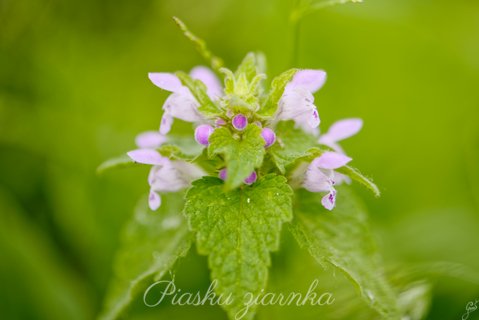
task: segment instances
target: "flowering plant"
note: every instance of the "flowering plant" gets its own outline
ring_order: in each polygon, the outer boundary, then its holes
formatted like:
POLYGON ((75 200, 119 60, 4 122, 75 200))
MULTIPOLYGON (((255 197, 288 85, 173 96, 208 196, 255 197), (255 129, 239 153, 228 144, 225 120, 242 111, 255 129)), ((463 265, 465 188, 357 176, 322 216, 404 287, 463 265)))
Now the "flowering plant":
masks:
MULTIPOLYGON (((128 152, 127 156, 108 161, 100 167, 100 171, 121 165, 151 165, 148 179, 149 189, 148 204, 151 211, 145 211, 143 203, 128 228, 124 250, 118 255, 116 275, 105 309, 104 319, 115 319, 131 301, 134 294, 154 279, 161 279, 179 257, 185 255, 194 240, 200 254, 207 255, 212 279, 217 281, 216 292, 231 297, 233 302, 223 306, 231 319, 237 318, 239 311, 243 309, 245 294, 260 295, 266 287, 271 252, 279 248, 281 227, 286 224, 300 245, 306 248, 319 263, 331 265, 346 273, 359 288, 362 296, 381 316, 395 318, 398 314, 393 292, 383 277, 365 223, 365 215, 352 192, 342 185, 357 181, 379 196, 378 187, 357 170, 348 165, 352 160, 337 143, 357 133, 362 128, 362 120, 353 118, 341 120, 332 125, 324 134, 319 132, 320 118, 313 94, 324 86, 327 72, 310 69, 289 69, 273 79, 269 87, 265 83, 264 56, 250 52, 234 72, 222 66, 222 61, 209 52, 203 41, 191 33, 181 21, 176 20, 185 33, 198 47, 201 53, 211 64, 213 70, 202 66, 193 68, 190 73, 150 73, 149 78, 154 85, 171 93, 163 105, 163 114, 159 130, 142 133, 136 139, 137 149, 128 152), (176 119, 193 123, 194 127, 189 138, 181 140, 169 134, 176 119), (350 238, 359 243, 355 246, 348 245, 350 238), (341 236, 348 229, 347 239, 341 236), (194 142, 197 148, 188 147, 194 142)), ((257 311, 253 306, 244 315, 244 319, 252 319, 257 311)))

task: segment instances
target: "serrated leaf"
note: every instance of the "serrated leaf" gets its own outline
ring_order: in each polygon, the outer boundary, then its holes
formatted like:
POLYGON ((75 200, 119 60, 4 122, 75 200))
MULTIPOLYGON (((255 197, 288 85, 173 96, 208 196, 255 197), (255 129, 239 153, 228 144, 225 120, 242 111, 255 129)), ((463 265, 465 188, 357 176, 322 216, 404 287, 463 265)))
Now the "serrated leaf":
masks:
POLYGON ((299 69, 289 69, 273 79, 272 82, 270 91, 267 98, 264 103, 258 112, 259 116, 270 117, 277 111, 278 104, 283 94, 284 90, 286 86, 292 79, 295 74, 299 69))
POLYGON ((367 218, 365 213, 354 196, 345 186, 338 188, 337 206, 332 212, 326 211, 321 204, 321 194, 311 193, 303 189, 298 190, 295 205, 295 218, 290 229, 300 245, 308 250, 313 257, 323 266, 331 265, 345 273, 356 286, 367 303, 386 319, 399 319, 397 301, 392 289, 383 274, 374 242, 366 222, 367 218))
POLYGON ((234 137, 231 131, 225 127, 217 128, 209 138, 208 154, 210 158, 218 154, 223 154, 227 169, 227 177, 225 184, 225 189, 232 189, 237 187, 242 184, 244 179, 250 175, 253 170, 262 164, 263 158, 265 153, 264 146, 264 140, 261 136, 261 129, 253 124, 249 124, 244 130, 241 136, 234 137))
POLYGON ((192 79, 189 75, 181 71, 176 73, 177 77, 179 78, 183 85, 187 87, 191 92, 200 105, 197 110, 202 113, 206 117, 211 118, 217 116, 221 114, 221 110, 210 98, 207 93, 207 88, 205 84, 199 80, 192 79))
MULTIPOLYGON (((223 183, 219 178, 205 177, 192 183, 193 187, 186 194, 185 212, 192 230, 196 232, 197 247, 200 254, 207 255, 212 279, 217 281, 217 293, 226 297, 231 295, 232 303, 221 305, 228 313, 230 319, 234 319, 244 308, 244 299, 248 293, 256 296, 266 287, 268 268, 270 264, 270 251, 278 250, 280 232, 283 222, 290 221, 292 217, 291 202, 293 193, 285 178, 272 173, 261 178, 252 185, 226 192, 223 188, 223 183)), ((246 320, 254 318, 255 307, 252 307, 246 315, 241 318, 246 320)))
POLYGON ((359 170, 349 166, 346 166, 336 169, 337 172, 344 174, 348 176, 352 179, 356 181, 364 186, 368 189, 377 197, 379 197, 381 193, 380 192, 379 188, 369 179, 359 172, 359 170))
POLYGON ((272 160, 283 175, 285 171, 285 167, 297 160, 299 158, 307 156, 309 153, 309 149, 315 145, 316 141, 315 137, 304 132, 303 130, 296 128, 293 121, 283 121, 278 123, 275 131, 277 138, 276 142, 268 150, 272 160))
POLYGON ((133 161, 130 157, 126 155, 123 155, 118 157, 109 159, 102 163, 97 169, 97 174, 103 174, 103 173, 112 169, 116 169, 120 168, 131 167, 139 164, 133 161))
POLYGON ((185 220, 180 213, 183 205, 183 199, 182 194, 168 194, 162 196, 162 205, 157 213, 147 209, 146 199, 139 204, 131 221, 128 222, 124 231, 122 244, 115 261, 115 274, 106 297, 104 309, 99 319, 108 320, 117 319, 132 302, 136 295, 144 291, 151 282, 161 279, 172 267, 178 258, 184 256, 190 247, 191 237, 185 220))

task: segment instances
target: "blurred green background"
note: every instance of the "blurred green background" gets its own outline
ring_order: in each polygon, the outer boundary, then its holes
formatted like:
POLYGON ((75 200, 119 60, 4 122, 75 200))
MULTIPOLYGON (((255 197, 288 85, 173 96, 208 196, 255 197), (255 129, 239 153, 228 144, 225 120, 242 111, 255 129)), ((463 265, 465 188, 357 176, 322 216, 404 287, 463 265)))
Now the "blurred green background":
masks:
MULTIPOLYGON (((98 177, 94 171, 101 161, 133 148, 136 133, 158 128, 162 104, 167 95, 149 82, 146 72, 187 70, 203 62, 172 22, 171 16, 178 16, 207 41, 212 50, 233 69, 248 51, 261 50, 268 58, 269 78, 290 67, 292 44, 288 22, 292 1, 240 0, 167 1, 85 0, 0 0, 0 319, 93 319, 98 312, 111 274, 111 265, 122 225, 129 218, 138 199, 147 191, 146 168, 118 171, 98 177)), ((368 206, 374 231, 388 268, 405 270, 421 264, 434 289, 428 319, 460 319, 468 301, 479 299, 479 285, 470 279, 479 267, 479 0, 367 0, 363 3, 328 8, 304 18, 301 29, 299 67, 325 69, 328 73, 327 85, 316 95, 323 130, 337 119, 354 116, 364 118, 365 126, 361 133, 343 144, 358 168, 374 178, 383 191, 383 197, 376 199, 357 187, 368 206), (467 272, 436 266, 444 260, 466 266, 467 272)), ((307 256, 293 248, 294 256, 275 255, 270 287, 296 284, 304 289, 316 273, 322 273, 307 256)), ((219 308, 165 307, 148 310, 139 303, 130 314, 130 319, 189 319, 227 319, 219 308)), ((205 259, 192 253, 181 261, 177 271, 177 281, 190 288, 204 288, 209 285, 205 259)), ((291 313, 259 311, 264 319, 274 318, 317 319, 316 311, 296 309, 291 313)), ((359 300, 351 286, 351 301, 359 300)), ((479 309, 468 318, 479 319, 479 309)), ((179 128, 185 132, 192 129, 188 124, 179 128)))

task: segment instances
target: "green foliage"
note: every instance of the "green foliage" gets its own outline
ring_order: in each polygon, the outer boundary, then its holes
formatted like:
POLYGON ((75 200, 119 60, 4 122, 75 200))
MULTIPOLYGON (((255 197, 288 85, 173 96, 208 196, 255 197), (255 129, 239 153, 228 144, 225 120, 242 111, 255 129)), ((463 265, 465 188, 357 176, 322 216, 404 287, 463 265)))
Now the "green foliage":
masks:
POLYGON ((159 153, 163 156, 168 158, 172 160, 179 160, 190 161, 194 160, 197 156, 184 153, 181 148, 175 145, 171 144, 166 144, 161 146, 161 147, 157 149, 159 153))
POLYGON ((239 79, 240 78, 244 76, 247 81, 247 82, 251 82, 258 73, 258 71, 256 61, 256 57, 254 53, 250 51, 245 57, 235 72, 235 78, 239 79))
POLYGON ((221 110, 210 98, 207 93, 207 89, 204 83, 199 80, 192 79, 189 75, 181 71, 176 73, 177 76, 180 80, 191 92, 200 105, 197 109, 206 117, 212 118, 221 114, 221 110))
POLYGON ((231 108, 237 107, 237 105, 245 104, 248 110, 254 110, 258 109, 258 96, 263 92, 263 88, 261 85, 261 81, 266 78, 266 75, 260 72, 265 69, 265 58, 260 54, 249 52, 234 73, 230 70, 226 68, 222 68, 221 71, 225 76, 225 92, 228 97, 226 100, 231 108))
MULTIPOLYGON (((251 186, 245 186, 226 193, 223 188, 223 183, 219 178, 205 177, 194 182, 192 188, 187 192, 186 199, 185 212, 192 230, 196 232, 197 247, 200 254, 209 255, 208 259, 211 272, 212 279, 218 281, 217 292, 225 297, 231 294, 233 300, 231 304, 223 306, 232 320, 244 307, 244 299, 246 294, 258 295, 266 286, 268 270, 270 263, 269 251, 278 250, 280 232, 283 222, 292 220, 292 191, 284 177, 271 174, 261 178, 251 186)), ((253 319, 255 311, 253 307, 242 319, 253 319)))
POLYGON ((273 79, 272 82, 270 91, 268 96, 264 103, 258 112, 259 116, 270 117, 277 111, 278 105, 287 83, 291 81, 293 77, 298 70, 299 69, 289 69, 273 79))
POLYGON ((169 194, 163 196, 163 203, 158 212, 148 211, 146 201, 140 202, 131 221, 127 224, 123 234, 122 245, 117 255, 114 267, 115 276, 109 288, 103 312, 98 319, 104 320, 117 319, 132 302, 136 295, 144 291, 151 282, 160 280, 172 267, 178 258, 184 256, 190 248, 191 237, 184 219, 181 213, 183 202, 182 194, 169 194))
POLYGON ((393 290, 385 279, 376 249, 370 232, 366 223, 367 217, 354 195, 345 187, 338 187, 337 205, 333 212, 328 212, 321 206, 321 195, 300 189, 296 194, 295 209, 295 218, 290 229, 300 245, 308 250, 313 257, 323 266, 330 265, 345 273, 357 287, 367 303, 386 319, 400 319, 396 299, 393 290))
POLYGON ((316 144, 316 139, 311 135, 307 134, 299 128, 296 128, 293 121, 283 121, 278 123, 275 131, 277 138, 276 143, 271 146, 268 151, 273 161, 281 173, 285 174, 285 167, 297 160, 297 159, 309 155, 308 150, 316 144))
POLYGON ((219 154, 223 155, 227 168, 227 178, 225 182, 225 188, 229 190, 237 187, 242 184, 244 179, 250 175, 254 170, 262 164, 264 155, 264 141, 261 135, 261 129, 257 126, 253 124, 249 124, 244 130, 241 136, 234 134, 226 127, 217 128, 209 138, 208 155, 211 158, 219 154))
POLYGON ((380 197, 380 191, 376 184, 359 172, 359 170, 349 166, 346 166, 339 168, 335 171, 337 171, 348 176, 352 179, 356 181, 364 186, 372 192, 376 197, 380 197))

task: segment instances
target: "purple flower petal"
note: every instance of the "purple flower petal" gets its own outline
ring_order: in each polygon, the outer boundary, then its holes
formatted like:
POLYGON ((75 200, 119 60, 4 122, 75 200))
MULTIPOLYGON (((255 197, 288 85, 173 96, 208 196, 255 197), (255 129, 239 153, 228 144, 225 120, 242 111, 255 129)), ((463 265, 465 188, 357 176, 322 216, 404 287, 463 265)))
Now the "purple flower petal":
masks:
POLYGON ((316 108, 314 108, 311 112, 310 118, 308 119, 308 123, 311 129, 312 128, 316 128, 319 126, 320 122, 320 120, 318 112, 316 108))
POLYGON ((327 169, 336 169, 341 167, 345 165, 353 159, 341 153, 340 153, 328 151, 324 153, 319 157, 314 160, 313 159, 313 164, 320 168, 327 169))
POLYGON ((305 70, 297 71, 292 80, 286 87, 302 87, 313 93, 320 89, 324 84, 326 80, 326 72, 322 70, 305 69, 305 70))
POLYGON ((135 141, 138 147, 143 149, 146 148, 157 148, 166 141, 166 137, 159 132, 157 131, 148 131, 137 135, 135 141))
POLYGON ((255 171, 253 171, 244 181, 245 184, 250 185, 254 183, 257 179, 257 175, 255 171))
POLYGON ((206 146, 209 144, 209 138, 212 133, 213 133, 214 129, 214 128, 209 125, 205 124, 198 126, 195 130, 195 140, 200 144, 206 146))
POLYGON ((248 121, 246 117, 244 115, 240 114, 239 114, 235 116, 234 117, 232 121, 233 127, 238 130, 242 130, 248 125, 248 121))
POLYGON ((164 90, 172 92, 176 92, 180 90, 183 86, 181 82, 174 74, 168 73, 149 73, 148 76, 152 83, 158 87, 164 90))
POLYGON ((276 139, 276 135, 274 131, 271 129, 266 127, 262 129, 261 134, 265 142, 265 148, 267 148, 275 143, 276 139))
POLYGON ((221 83, 213 71, 206 67, 202 66, 198 66, 191 70, 190 74, 193 79, 197 79, 204 83, 207 88, 207 92, 209 97, 214 100, 222 95, 222 88, 221 83))
POLYGON ((173 122, 173 118, 171 114, 170 114, 168 110, 167 112, 166 109, 162 117, 159 131, 161 135, 165 135, 170 132, 173 122))
POLYGON ((331 125, 327 133, 323 134, 320 138, 319 142, 322 143, 322 141, 329 142, 333 143, 350 137, 358 133, 361 129, 363 125, 362 119, 356 118, 352 118, 348 119, 345 119, 338 121, 331 125))
POLYGON ((321 202, 322 204, 326 209, 331 211, 334 208, 336 199, 336 192, 334 189, 332 190, 322 198, 321 202))
POLYGON ((321 169, 316 166, 313 163, 308 166, 304 176, 303 187, 311 192, 322 192, 329 191, 334 183, 334 179, 333 181, 334 174, 332 170, 321 169))
POLYGON ((148 199, 150 209, 154 211, 156 211, 161 205, 161 198, 159 194, 153 191, 150 191, 148 199))
POLYGON ((165 162, 165 158, 162 157, 156 150, 148 149, 137 149, 127 153, 128 156, 134 161, 138 163, 153 165, 161 165, 165 162))
POLYGON ((221 180, 225 181, 227 177, 227 170, 228 169, 224 168, 222 169, 221 169, 219 173, 219 177, 221 180))

